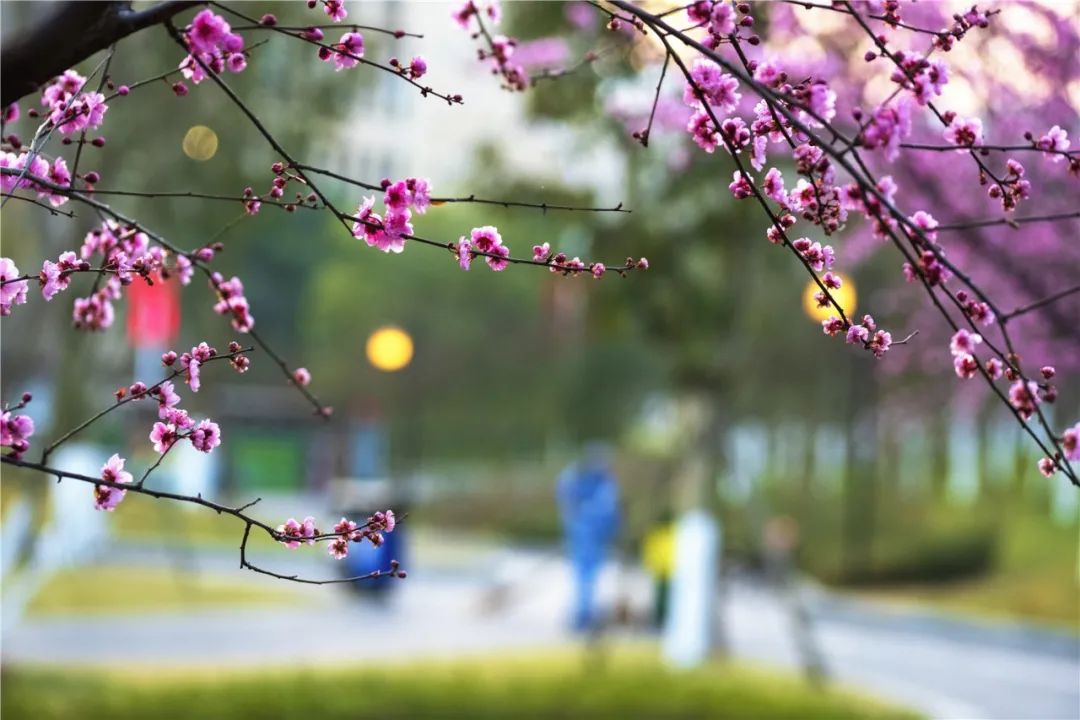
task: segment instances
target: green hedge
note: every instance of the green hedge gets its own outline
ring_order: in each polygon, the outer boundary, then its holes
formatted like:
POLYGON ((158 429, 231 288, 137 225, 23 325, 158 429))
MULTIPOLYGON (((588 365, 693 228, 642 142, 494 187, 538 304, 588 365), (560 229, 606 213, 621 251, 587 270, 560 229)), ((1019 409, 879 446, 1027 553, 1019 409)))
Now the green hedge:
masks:
POLYGON ((977 576, 992 570, 997 555, 998 535, 994 528, 984 523, 959 523, 945 526, 929 525, 910 529, 907 533, 893 532, 876 538, 866 552, 855 554, 853 561, 843 562, 844 555, 835 547, 829 555, 811 550, 804 555, 805 566, 820 579, 833 584, 855 586, 945 582, 977 576))

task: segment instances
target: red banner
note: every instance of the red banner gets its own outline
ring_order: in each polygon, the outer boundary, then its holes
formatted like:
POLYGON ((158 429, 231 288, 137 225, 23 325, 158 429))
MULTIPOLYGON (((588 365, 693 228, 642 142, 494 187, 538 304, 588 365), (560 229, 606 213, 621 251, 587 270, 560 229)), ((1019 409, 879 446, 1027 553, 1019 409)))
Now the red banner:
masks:
POLYGON ((178 283, 175 278, 165 281, 155 274, 153 285, 149 285, 141 278, 137 277, 125 291, 127 299, 127 333, 130 344, 135 348, 164 347, 172 345, 177 338, 180 325, 180 308, 178 283))

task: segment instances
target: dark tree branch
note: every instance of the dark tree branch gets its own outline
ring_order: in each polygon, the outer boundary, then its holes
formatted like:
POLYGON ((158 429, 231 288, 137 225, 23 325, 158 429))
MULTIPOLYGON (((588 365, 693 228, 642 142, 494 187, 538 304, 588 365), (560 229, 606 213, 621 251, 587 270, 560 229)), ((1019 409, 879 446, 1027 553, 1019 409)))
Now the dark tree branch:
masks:
POLYGON ((159 3, 141 11, 132 10, 130 2, 64 2, 40 22, 5 45, 0 56, 0 106, 4 107, 35 91, 54 77, 125 37, 145 28, 158 24, 184 10, 200 4, 193 0, 176 0, 159 3))

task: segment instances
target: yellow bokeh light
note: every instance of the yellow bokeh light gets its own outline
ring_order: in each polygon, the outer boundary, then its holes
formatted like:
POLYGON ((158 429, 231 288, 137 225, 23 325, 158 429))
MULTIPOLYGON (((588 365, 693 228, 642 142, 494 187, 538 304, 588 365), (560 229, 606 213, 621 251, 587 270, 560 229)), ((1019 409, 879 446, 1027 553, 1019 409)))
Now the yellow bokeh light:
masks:
POLYGON ((390 372, 401 370, 410 363, 414 352, 412 337, 400 327, 386 326, 378 329, 369 336, 366 345, 366 354, 369 361, 375 368, 383 371, 390 372))
POLYGON ((201 125, 191 126, 184 137, 182 143, 183 152, 191 159, 199 161, 207 161, 214 157, 218 148, 218 138, 215 132, 208 127, 201 125))
MULTIPOLYGON (((803 294, 803 304, 806 314, 816 322, 821 322, 832 316, 840 316, 831 303, 825 307, 818 307, 817 301, 814 296, 821 289, 812 279, 807 285, 803 294)), ((842 285, 839 289, 830 290, 830 294, 843 310, 848 317, 852 317, 855 311, 857 295, 853 282, 849 278, 838 273, 833 273, 841 279, 842 285)))

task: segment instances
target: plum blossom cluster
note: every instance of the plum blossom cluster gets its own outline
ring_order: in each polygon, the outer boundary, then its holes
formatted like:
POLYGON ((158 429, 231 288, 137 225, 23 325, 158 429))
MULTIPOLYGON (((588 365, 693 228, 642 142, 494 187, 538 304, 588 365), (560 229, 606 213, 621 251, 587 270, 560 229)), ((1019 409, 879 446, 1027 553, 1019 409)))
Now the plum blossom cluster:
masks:
POLYGON ((161 455, 167 453, 179 440, 188 439, 195 449, 208 454, 221 444, 221 433, 218 424, 206 418, 196 423, 184 410, 172 406, 162 411, 163 421, 155 422, 149 436, 154 451, 161 455))
POLYGON ((695 110, 686 127, 696 144, 708 153, 713 153, 720 142, 721 131, 730 148, 738 149, 749 144, 751 135, 740 117, 724 119, 718 129, 713 119, 713 114, 723 115, 735 110, 741 98, 738 81, 730 74, 722 72, 719 66, 707 59, 696 59, 690 73, 690 80, 684 89, 683 101, 695 110))
POLYGON ((881 149, 886 159, 892 163, 899 155, 902 141, 911 134, 912 127, 911 108, 910 103, 905 96, 895 102, 881 104, 866 117, 861 109, 856 109, 853 114, 854 119, 861 123, 858 140, 863 147, 869 150, 881 149))
MULTIPOLYGON (((322 0, 321 4, 326 15, 334 22, 340 22, 345 19, 348 15, 344 0, 322 0)), ((320 5, 319 0, 308 0, 307 5, 309 9, 314 9, 320 5)))
POLYGON ((897 66, 889 78, 895 83, 909 91, 919 105, 926 106, 937 96, 941 95, 944 87, 948 82, 949 78, 947 66, 941 58, 932 60, 925 56, 898 51, 893 54, 893 59, 897 66))
POLYGON ((64 136, 100 127, 108 108, 104 95, 99 92, 85 92, 86 78, 70 68, 43 89, 41 103, 46 109, 50 123, 64 136))
POLYGON ((352 230, 353 237, 364 239, 368 246, 387 252, 401 253, 404 249, 406 239, 414 233, 411 219, 413 210, 423 215, 431 205, 431 189, 429 180, 411 177, 396 182, 386 179, 382 180, 384 211, 383 216, 373 212, 375 201, 373 196, 365 197, 357 209, 352 230))
POLYGON ((0 190, 6 193, 11 193, 18 189, 26 189, 37 193, 38 198, 47 201, 52 207, 59 207, 68 201, 67 195, 56 191, 37 181, 39 179, 47 181, 55 185, 66 188, 71 186, 72 177, 65 160, 58 156, 51 163, 41 155, 24 152, 17 155, 12 152, 0 151, 0 167, 8 172, 0 176, 0 190))
POLYGON ((318 196, 310 190, 306 192, 295 191, 295 200, 290 202, 281 202, 290 183, 296 182, 302 185, 306 185, 304 178, 290 169, 281 160, 272 164, 271 169, 274 175, 270 188, 264 196, 256 195, 250 186, 245 188, 243 192, 243 199, 245 210, 249 215, 257 215, 264 201, 269 200, 281 205, 286 212, 293 212, 300 206, 317 207, 318 196))
MULTIPOLYGON (((813 183, 802 177, 789 193, 780 169, 770 168, 763 177, 760 188, 761 194, 778 205, 780 214, 766 232, 766 238, 773 244, 788 244, 814 274, 822 288, 813 295, 819 309, 834 306, 842 315, 843 309, 836 305, 829 291, 840 289, 843 283, 842 277, 832 271, 836 258, 833 246, 803 237, 788 241, 784 231, 798 222, 792 213, 802 211, 804 216, 822 226, 828 235, 846 219, 848 209, 858 208, 867 209, 861 194, 854 198, 852 186, 843 193, 833 184, 834 173, 831 165, 818 148, 807 144, 795 146, 796 169, 811 178, 818 173, 813 183)), ((865 315, 860 324, 853 324, 835 314, 822 322, 823 332, 831 337, 844 333, 847 343, 862 346, 880 360, 893 344, 891 333, 879 328, 871 315, 865 315)), ((755 195, 749 174, 737 170, 729 189, 737 200, 755 195)))
MULTIPOLYGON (((785 118, 774 112, 763 99, 754 106, 755 118, 749 126, 738 115, 724 118, 717 127, 714 120, 718 113, 734 112, 741 99, 737 80, 708 60, 700 59, 695 62, 684 91, 684 102, 697 109, 686 126, 695 143, 711 154, 721 143, 734 154, 750 147, 750 164, 756 170, 762 170, 768 162, 768 145, 788 142, 797 173, 802 176, 790 191, 786 189, 781 172, 775 168, 770 169, 763 182, 763 193, 781 206, 781 227, 773 227, 768 230, 770 242, 780 243, 783 229, 794 223, 794 217, 785 217, 793 212, 820 226, 828 234, 835 232, 846 220, 849 207, 842 202, 841 191, 835 184, 835 173, 831 161, 818 146, 798 141, 799 135, 785 118)), ((796 113, 805 124, 815 126, 834 118, 836 95, 823 80, 808 78, 796 84, 789 83, 785 72, 772 62, 750 62, 756 81, 799 100, 795 107, 796 113)), ((752 178, 737 171, 729 188, 736 200, 753 197, 752 178)))
POLYGON ((287 548, 292 549, 298 548, 301 544, 312 545, 321 539, 330 538, 327 548, 328 554, 335 559, 344 559, 348 555, 350 543, 358 543, 366 541, 377 547, 383 544, 385 534, 392 532, 396 526, 396 519, 392 510, 374 512, 362 525, 344 517, 334 525, 332 533, 322 534, 316 525, 314 518, 309 516, 300 521, 290 518, 276 529, 279 541, 287 548))
POLYGON ((1003 177, 993 178, 992 182, 984 177, 980 177, 980 181, 984 184, 990 183, 987 192, 988 196, 993 199, 1000 199, 1003 209, 1008 211, 1016 209, 1020 201, 1030 198, 1031 183, 1024 177, 1025 170, 1022 164, 1011 158, 1006 161, 1006 173, 1003 177))
POLYGON ((971 332, 961 327, 953 336, 950 342, 950 351, 953 357, 954 368, 956 375, 962 379, 968 379, 975 376, 979 370, 979 363, 975 356, 976 347, 982 343, 983 339, 980 334, 971 332))
POLYGON ((339 560, 346 558, 349 550, 349 543, 358 543, 366 540, 376 547, 382 546, 384 540, 384 534, 392 532, 396 526, 396 518, 392 510, 374 512, 362 526, 344 517, 333 527, 333 533, 337 536, 328 543, 327 551, 330 556, 339 560))
POLYGON ((0 447, 10 448, 10 452, 5 456, 17 460, 29 449, 29 438, 34 434, 35 430, 33 419, 29 415, 15 413, 31 402, 32 398, 31 393, 23 393, 20 403, 10 408, 5 407, 0 417, 0 447))
POLYGON ((504 270, 509 264, 510 249, 503 242, 502 237, 495 226, 484 226, 472 229, 468 237, 462 236, 453 247, 460 266, 464 270, 469 271, 474 257, 483 256, 486 263, 492 270, 498 272, 504 270))
MULTIPOLYGON (((1067 131, 1058 125, 1054 125, 1035 142, 1035 146, 1044 151, 1044 157, 1053 163, 1060 163, 1066 158, 1065 154, 1071 145, 1067 131)), ((1080 162, 1080 158, 1074 156, 1069 158, 1070 164, 1074 166, 1080 162)), ((1032 135, 1026 134, 1027 139, 1032 140, 1032 135)))
MULTIPOLYGON (((1045 366, 1040 369, 1041 382, 1022 379, 1016 365, 1016 357, 1010 356, 1009 364, 1005 364, 996 357, 989 358, 981 367, 992 381, 1003 376, 1012 383, 1008 392, 1008 402, 1022 420, 1026 420, 1035 414, 1040 403, 1053 403, 1057 397, 1057 388, 1049 382, 1057 374, 1053 366, 1045 366)), ((975 354, 978 346, 985 342, 980 334, 961 328, 955 332, 950 341, 949 347, 953 360, 955 374, 962 379, 970 379, 980 372, 980 364, 975 354)))
MULTIPOLYGON (((227 68, 230 72, 237 73, 241 72, 247 67, 247 57, 244 51, 244 41, 242 36, 232 32, 230 25, 224 18, 207 8, 197 13, 183 35, 189 52, 178 67, 185 78, 194 84, 200 84, 206 77, 207 68, 215 74, 221 74, 227 68)), ((181 82, 174 85, 174 91, 179 95, 186 95, 187 89, 181 82)))
MULTIPOLYGON (((187 412, 179 407, 181 399, 172 381, 166 380, 148 389, 144 383, 135 383, 127 391, 133 399, 153 398, 157 401, 159 421, 154 423, 149 438, 156 452, 163 455, 179 440, 188 439, 194 448, 207 454, 221 444, 221 433, 218 424, 208 419, 196 422, 187 412)), ((178 355, 174 350, 162 354, 162 364, 167 367, 179 366, 171 377, 182 375, 191 392, 198 392, 201 387, 201 368, 205 363, 218 356, 218 350, 205 342, 201 342, 189 351, 178 355)), ((239 344, 234 341, 229 344, 229 361, 233 368, 240 373, 246 372, 251 362, 243 353, 239 344)), ((119 400, 126 392, 122 389, 116 392, 119 400)))
POLYGON ((71 277, 75 272, 88 270, 91 266, 88 261, 79 259, 73 251, 66 251, 59 256, 57 263, 47 260, 43 262, 43 266, 38 278, 43 298, 47 301, 51 300, 55 295, 64 290, 70 285, 71 277))
POLYGON ((101 468, 101 479, 107 483, 113 483, 114 485, 98 484, 94 485, 93 492, 94 506, 96 510, 113 511, 127 494, 127 490, 115 485, 120 485, 131 484, 133 480, 132 474, 124 470, 125 459, 114 453, 101 468))
POLYGON ((863 316, 862 320, 859 324, 847 323, 839 317, 832 316, 822 322, 823 331, 826 335, 835 336, 843 333, 848 344, 859 345, 871 352, 877 359, 881 359, 890 348, 893 343, 891 333, 882 329, 878 329, 874 318, 868 314, 863 316))
POLYGON ((239 332, 249 332, 253 329, 255 321, 250 309, 250 305, 244 294, 243 282, 236 275, 227 281, 219 272, 213 272, 210 277, 209 284, 217 293, 218 299, 213 308, 215 313, 229 317, 233 328, 239 332))
POLYGON ((1062 458, 1069 461, 1080 461, 1080 421, 1063 432, 1060 443, 1062 449, 1061 453, 1056 453, 1054 457, 1043 457, 1038 462, 1039 471, 1048 478, 1055 473, 1062 458))
MULTIPOLYGON (((996 10, 986 11, 981 11, 974 5, 963 13, 955 13, 952 17, 953 23, 947 33, 940 33, 934 36, 933 47, 947 51, 951 50, 955 42, 964 38, 968 31, 976 27, 986 29, 989 25, 989 18, 1001 11, 996 10)), ((893 3, 896 10, 898 20, 899 3, 893 3)))
MULTIPOLYGON (((320 46, 318 50, 318 56, 322 61, 333 63, 336 71, 353 68, 360 63, 365 51, 365 43, 362 33, 351 31, 343 34, 337 43, 327 46, 320 46)), ((322 34, 316 27, 304 33, 305 37, 316 40, 322 40, 322 34)))
POLYGON ((7 316, 11 314, 13 306, 27 303, 28 281, 21 276, 18 268, 10 258, 2 257, 0 261, 0 316, 7 316))
MULTIPOLYGON (((134 227, 126 226, 107 218, 100 226, 92 229, 85 237, 79 254, 83 262, 101 256, 100 268, 109 278, 89 295, 74 300, 73 318, 76 329, 102 330, 111 326, 114 319, 113 301, 122 298, 122 289, 140 276, 144 281, 152 283, 157 272, 164 267, 168 251, 157 245, 152 245, 147 234, 134 227)), ((68 286, 67 277, 73 271, 83 268, 81 263, 76 268, 73 253, 63 253, 55 264, 45 261, 39 278, 44 299, 49 300, 68 286)))
POLYGON ((397 57, 391 57, 388 61, 389 65, 394 68, 405 77, 412 80, 418 80, 428 73, 428 65, 426 60, 421 54, 413 57, 408 64, 403 64, 397 57))
POLYGON ((501 8, 495 0, 484 2, 477 0, 468 0, 453 11, 452 16, 460 27, 471 32, 474 40, 482 36, 487 40, 487 48, 478 48, 477 55, 479 61, 489 63, 492 74, 501 76, 504 88, 513 91, 525 91, 531 82, 525 66, 512 59, 518 43, 517 39, 501 35, 491 35, 484 26, 485 18, 491 25, 498 25, 501 20, 501 8))
POLYGON ((720 0, 698 0, 687 7, 687 15, 691 22, 697 25, 706 27, 707 35, 703 41, 706 46, 716 50, 731 35, 736 32, 737 25, 750 28, 753 24, 753 18, 748 14, 750 9, 748 4, 740 3, 737 8, 728 2, 720 0), (736 10, 744 16, 737 19, 736 10))
POLYGON ((603 262, 584 263, 579 257, 568 259, 565 252, 553 252, 548 242, 538 245, 534 245, 532 251, 532 258, 533 262, 547 265, 551 273, 561 273, 565 275, 575 275, 583 273, 587 273, 596 279, 602 278, 609 269, 624 276, 630 269, 645 270, 649 269, 649 260, 644 257, 636 260, 632 257, 628 257, 624 266, 608 268, 603 262))

